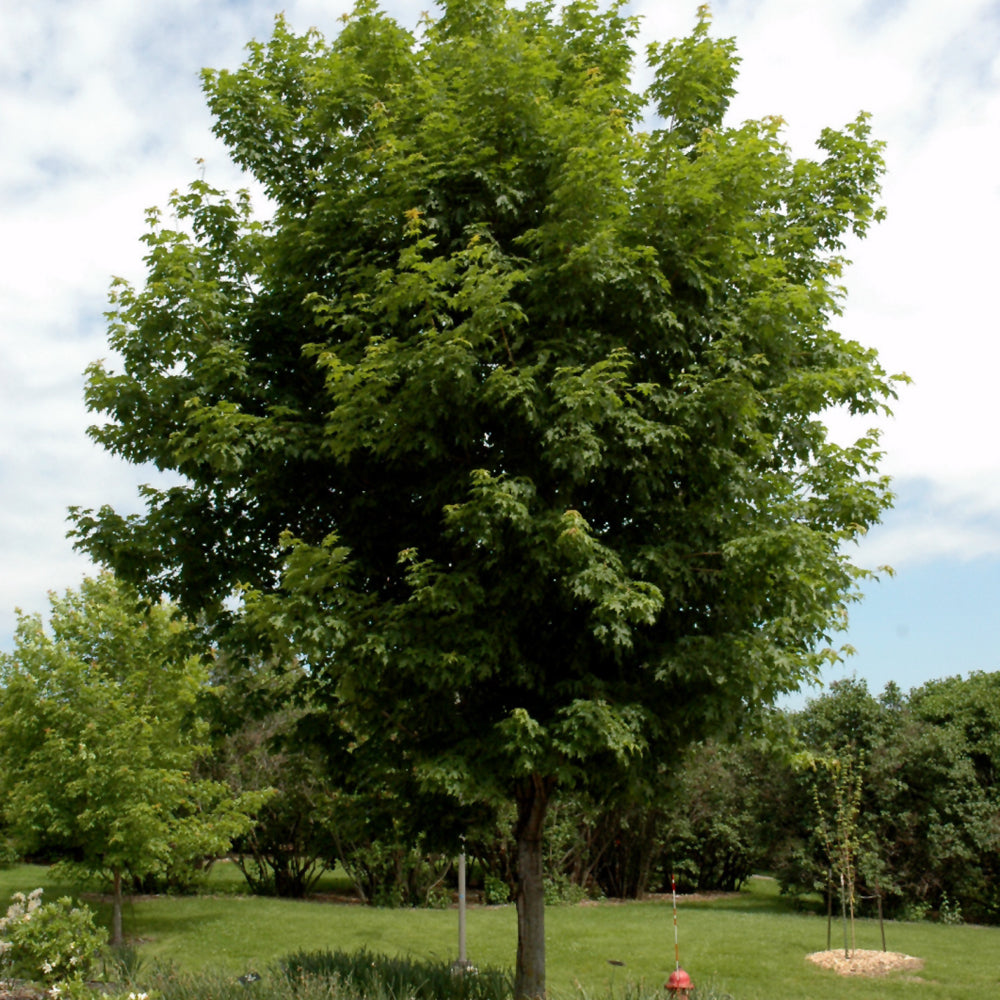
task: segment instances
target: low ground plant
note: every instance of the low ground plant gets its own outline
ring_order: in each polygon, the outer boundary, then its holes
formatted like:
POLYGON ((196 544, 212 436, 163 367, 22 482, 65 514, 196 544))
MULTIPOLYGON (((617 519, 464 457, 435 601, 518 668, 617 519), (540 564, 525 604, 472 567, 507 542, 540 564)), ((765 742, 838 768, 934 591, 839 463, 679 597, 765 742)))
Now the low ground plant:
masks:
POLYGON ((511 971, 492 967, 459 967, 438 962, 378 954, 363 949, 351 952, 342 951, 298 952, 280 960, 278 966, 292 983, 308 979, 325 979, 338 981, 351 995, 365 997, 393 997, 411 1000, 508 1000, 514 990, 511 971))

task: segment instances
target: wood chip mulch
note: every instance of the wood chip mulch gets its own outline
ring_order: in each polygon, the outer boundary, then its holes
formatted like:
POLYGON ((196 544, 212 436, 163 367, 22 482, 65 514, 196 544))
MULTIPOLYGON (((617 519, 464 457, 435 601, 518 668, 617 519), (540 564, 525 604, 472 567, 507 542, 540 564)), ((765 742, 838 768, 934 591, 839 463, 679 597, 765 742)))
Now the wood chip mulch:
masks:
POLYGON ((923 968, 924 963, 922 959, 900 953, 868 950, 855 950, 846 957, 843 949, 811 953, 806 958, 821 968, 833 970, 842 975, 869 976, 879 976, 898 971, 917 971, 923 968))

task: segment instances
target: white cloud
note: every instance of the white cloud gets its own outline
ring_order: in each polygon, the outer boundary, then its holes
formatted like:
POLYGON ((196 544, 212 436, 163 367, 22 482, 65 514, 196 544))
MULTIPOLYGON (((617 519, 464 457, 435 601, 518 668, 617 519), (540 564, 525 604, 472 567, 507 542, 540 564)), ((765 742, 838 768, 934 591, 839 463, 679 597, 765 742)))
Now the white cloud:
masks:
MULTIPOLYGON (((85 364, 107 353, 101 316, 110 275, 141 278, 143 211, 197 175, 195 157, 205 157, 209 181, 233 187, 238 181, 211 129, 197 74, 202 66, 236 67, 250 37, 268 38, 275 8, 264 0, 173 0, 144 4, 128 0, 38 0, 6 9, 0 43, 0 374, 0 627, 15 604, 41 609, 46 588, 74 585, 86 565, 64 541, 66 506, 110 502, 135 509, 134 485, 147 475, 114 462, 86 440, 81 375, 85 364)), ((886 469, 899 477, 900 507, 865 543, 864 552, 898 565, 942 555, 999 554, 1000 454, 994 443, 993 375, 1000 361, 993 296, 1000 225, 1000 189, 995 168, 996 124, 1000 117, 1000 14, 993 0, 904 0, 889 5, 878 0, 717 0, 714 32, 736 36, 743 61, 734 118, 781 114, 788 122, 787 136, 797 155, 810 155, 821 127, 842 125, 863 108, 872 112, 875 133, 888 141, 887 222, 852 251, 845 333, 878 347, 888 367, 914 376, 885 431, 886 469)), ((642 43, 686 33, 695 21, 696 2, 688 4, 636 3, 630 8, 643 17, 642 43)), ((349 1, 293 0, 284 6, 293 28, 318 27, 332 37, 349 1)), ((414 27, 426 2, 388 3, 403 25, 414 27)))
POLYGON ((885 469, 896 477, 901 503, 919 483, 931 486, 919 494, 929 507, 917 522, 912 514, 892 514, 866 545, 890 563, 907 564, 945 554, 960 559, 999 553, 997 522, 970 511, 1000 512, 1000 451, 993 445, 995 373, 1000 367, 1000 339, 991 299, 999 263, 995 235, 1000 224, 1000 181, 995 169, 996 124, 1000 119, 1000 10, 988 0, 962 0, 944 5, 932 0, 830 4, 764 0, 760 3, 729 3, 718 6, 714 28, 724 34, 735 34, 744 60, 734 112, 738 118, 778 113, 789 122, 788 135, 796 153, 810 156, 809 143, 823 125, 840 125, 862 108, 873 112, 873 132, 887 142, 884 197, 889 219, 848 252, 856 263, 848 272, 849 299, 840 327, 845 334, 877 348, 888 371, 907 371, 915 384, 902 388, 893 419, 884 423, 885 469))
POLYGON ((913 567, 943 559, 966 562, 985 557, 1000 558, 1000 524, 996 520, 985 526, 944 509, 938 518, 927 512, 913 516, 889 517, 885 526, 873 529, 871 537, 860 544, 857 563, 871 569, 888 565, 900 573, 913 567))

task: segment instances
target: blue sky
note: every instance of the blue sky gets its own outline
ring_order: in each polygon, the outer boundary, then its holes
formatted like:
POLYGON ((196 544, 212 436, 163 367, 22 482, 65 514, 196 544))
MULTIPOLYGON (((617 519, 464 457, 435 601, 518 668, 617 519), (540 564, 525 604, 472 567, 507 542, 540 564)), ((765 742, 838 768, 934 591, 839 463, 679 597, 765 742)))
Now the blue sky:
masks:
POLYGON ((1000 670, 996 638, 995 597, 1000 591, 1000 561, 985 558, 964 562, 940 560, 913 567, 871 587, 865 601, 854 610, 850 638, 859 651, 847 664, 847 673, 855 671, 877 691, 890 679, 902 683, 910 676, 916 679, 948 676, 972 670, 1000 670))
MULTIPOLYGON (((721 0, 713 5, 716 33, 736 36, 743 62, 731 120, 782 115, 793 152, 808 157, 822 127, 843 125, 863 109, 872 112, 875 134, 888 142, 884 197, 890 216, 862 245, 849 247, 848 298, 841 332, 878 348, 887 368, 913 376, 884 430, 885 470, 894 477, 899 503, 856 553, 864 565, 893 564, 897 574, 871 586, 844 638, 858 653, 827 676, 859 675, 878 691, 889 679, 905 688, 970 669, 1000 669, 993 632, 1000 581, 1000 449, 996 446, 995 384, 1000 360, 995 294, 1000 224, 1000 3, 988 0, 721 0)), ((231 187, 243 184, 212 134, 198 83, 202 66, 236 67, 247 40, 267 37, 278 5, 249 0, 38 0, 4 7, 0 35, 0 476, 0 648, 9 649, 15 607, 44 612, 47 590, 74 587, 90 568, 64 538, 66 509, 73 504, 136 509, 135 490, 150 474, 114 462, 87 441, 82 372, 89 362, 107 355, 102 314, 110 275, 140 280, 143 213, 204 170, 210 183, 231 187)), ((662 0, 629 5, 643 20, 641 45, 689 31, 698 4, 662 0)), ((281 5, 293 27, 334 34, 349 4, 334 0, 290 0, 281 5)), ((430 1, 384 4, 411 27, 430 1)), ((861 430, 833 421, 837 436, 861 430)))

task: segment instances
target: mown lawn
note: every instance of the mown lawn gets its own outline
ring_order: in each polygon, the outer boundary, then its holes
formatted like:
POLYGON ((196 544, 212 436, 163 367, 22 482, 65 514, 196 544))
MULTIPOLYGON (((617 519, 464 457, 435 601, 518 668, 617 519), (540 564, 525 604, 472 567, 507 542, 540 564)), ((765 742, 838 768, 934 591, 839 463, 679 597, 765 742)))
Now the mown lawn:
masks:
MULTIPOLYGON (((925 923, 887 923, 887 948, 924 958, 926 967, 917 974, 899 974, 877 980, 842 977, 813 967, 804 956, 826 948, 826 919, 821 916, 793 911, 767 881, 757 880, 736 898, 680 902, 678 919, 681 963, 696 983, 729 993, 736 1000, 980 1000, 1000 996, 1000 928, 950 927, 925 923)), ((126 908, 126 930, 138 940, 146 963, 164 959, 188 970, 214 968, 236 973, 264 969, 278 957, 301 950, 360 950, 450 962, 457 956, 457 922, 455 910, 384 910, 326 902, 265 899, 245 895, 230 866, 221 866, 199 896, 137 899, 126 908)), ((547 913, 548 975, 550 991, 557 997, 606 998, 612 993, 622 997, 628 983, 642 983, 648 992, 659 992, 674 965, 673 917, 669 900, 621 904, 605 902, 550 908, 547 913)), ((513 906, 470 909, 468 917, 469 958, 480 965, 511 966, 515 954, 516 924, 513 906)), ((45 886, 47 899, 74 889, 56 883, 45 868, 22 866, 0 872, 0 906, 14 890, 45 886)), ((880 948, 877 922, 858 922, 858 948, 880 948)), ((833 945, 843 940, 839 926, 834 926, 833 945)), ((323 888, 338 888, 334 879, 323 888)))

